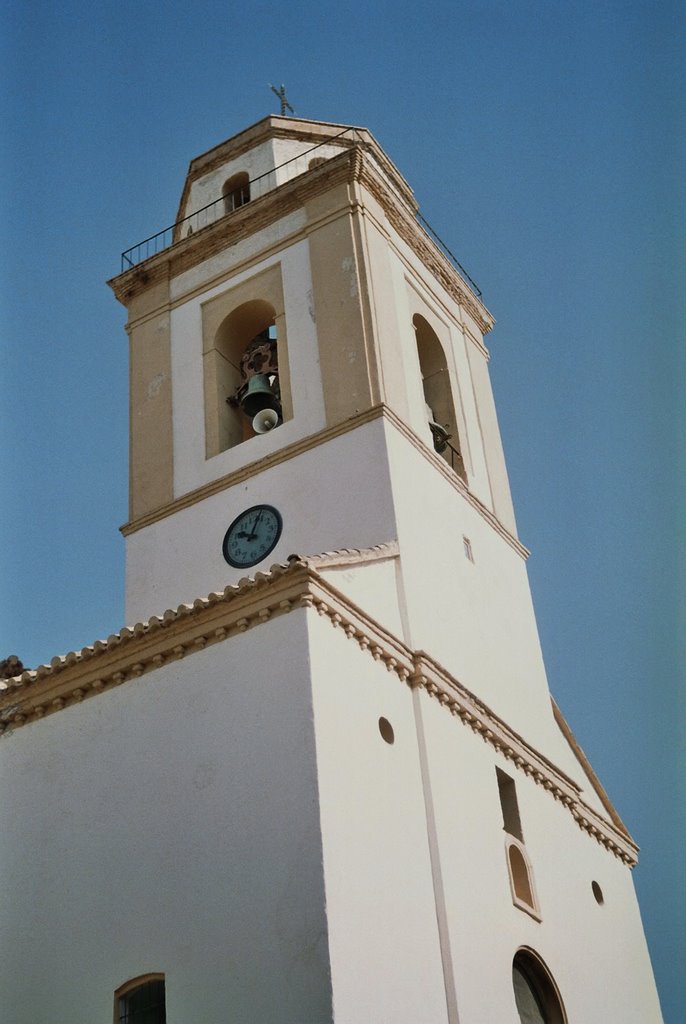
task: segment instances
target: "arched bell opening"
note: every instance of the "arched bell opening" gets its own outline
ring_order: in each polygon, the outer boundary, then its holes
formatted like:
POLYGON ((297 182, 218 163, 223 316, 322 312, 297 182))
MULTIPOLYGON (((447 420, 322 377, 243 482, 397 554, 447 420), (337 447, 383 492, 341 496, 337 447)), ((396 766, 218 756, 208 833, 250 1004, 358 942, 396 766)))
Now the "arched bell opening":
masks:
POLYGON ((205 456, 211 458, 293 418, 288 353, 287 329, 280 266, 276 265, 216 296, 202 305, 205 456), (255 424, 255 415, 268 409, 272 411, 255 424))
POLYGON ((222 188, 222 193, 224 200, 224 205, 225 213, 229 213, 238 208, 244 205, 250 201, 250 186, 249 177, 247 172, 238 172, 228 179, 224 184, 222 188))
POLYGON ((521 1024, 567 1024, 567 1018, 559 991, 552 975, 541 958, 531 948, 520 948, 514 956, 512 967, 512 981, 516 1006, 521 1024))
POLYGON ((466 481, 466 475, 461 450, 449 372, 445 352, 435 332, 423 316, 415 314, 413 321, 423 388, 427 425, 427 438, 436 452, 441 456, 462 479, 466 481))
POLYGON ((211 354, 215 360, 215 375, 217 394, 220 404, 218 450, 226 450, 260 433, 264 433, 279 425, 283 417, 279 371, 278 342, 275 310, 271 304, 260 298, 238 305, 220 324, 211 354))

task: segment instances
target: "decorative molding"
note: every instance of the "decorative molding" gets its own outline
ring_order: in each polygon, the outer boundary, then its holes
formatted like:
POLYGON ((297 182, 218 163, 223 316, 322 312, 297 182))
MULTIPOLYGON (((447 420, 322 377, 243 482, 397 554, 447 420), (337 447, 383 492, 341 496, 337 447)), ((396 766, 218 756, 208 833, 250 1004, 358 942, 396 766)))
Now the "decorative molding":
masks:
POLYGON ((453 265, 414 218, 408 215, 391 195, 368 161, 362 165, 359 179, 384 209, 391 225, 440 283, 452 298, 467 309, 485 336, 495 324, 495 320, 485 306, 471 290, 453 265))
POLYGON ((633 867, 637 862, 638 848, 626 831, 605 820, 581 798, 579 785, 532 747, 497 715, 424 652, 415 652, 415 669, 411 683, 421 687, 500 753, 505 759, 543 788, 570 811, 577 824, 623 861, 633 867))
POLYGON ((392 226, 452 297, 466 308, 485 335, 496 321, 414 217, 416 206, 409 188, 387 158, 382 162, 390 181, 398 177, 403 186, 392 196, 373 161, 365 151, 369 144, 363 146, 358 143, 347 148, 339 155, 327 159, 325 164, 296 176, 219 219, 108 281, 118 300, 126 305, 133 296, 161 280, 177 276, 305 205, 310 199, 327 191, 335 184, 357 181, 369 190, 385 211, 392 226))
POLYGON ((108 281, 117 299, 125 305, 141 290, 149 288, 160 280, 174 277, 216 255, 305 205, 309 199, 326 191, 333 185, 350 180, 351 150, 346 150, 338 156, 330 158, 326 164, 291 179, 214 221, 108 281))
MULTIPOLYGON (((566 807, 579 827, 630 867, 636 865, 638 848, 624 829, 602 817, 582 800, 579 785, 518 735, 502 719, 424 651, 411 651, 401 640, 334 587, 316 568, 341 556, 353 564, 356 552, 350 551, 306 558, 294 555, 286 562, 203 598, 137 624, 77 652, 72 652, 32 671, 27 671, 0 685, 0 730, 5 733, 44 717, 218 643, 297 608, 313 609, 405 684, 421 689, 501 756, 566 807)), ((357 563, 392 556, 393 544, 357 551, 357 563)))
POLYGON ((277 465, 300 455, 356 428, 381 417, 384 413, 384 406, 378 405, 333 426, 307 436, 203 485, 185 493, 167 504, 121 526, 120 531, 126 536, 211 496, 227 489, 277 465))
POLYGON ((182 495, 167 504, 121 526, 120 531, 125 536, 129 536, 137 531, 176 513, 258 474, 359 427, 382 417, 389 421, 443 476, 523 559, 527 559, 530 553, 521 543, 476 496, 472 494, 462 479, 450 469, 445 461, 424 443, 420 437, 387 405, 381 403, 340 423, 299 440, 182 495))
MULTIPOLYGON (((414 202, 412 189, 382 149, 369 130, 357 126, 281 117, 277 115, 269 115, 241 132, 191 160, 177 214, 177 221, 181 220, 192 184, 224 164, 237 159, 245 153, 271 138, 294 140, 311 144, 313 148, 328 144, 336 144, 342 148, 350 148, 363 142, 375 155, 388 175, 400 182, 408 200, 414 202)), ((305 150, 300 156, 308 155, 305 150)))
POLYGON ((337 551, 324 552, 318 555, 306 557, 309 564, 319 569, 341 568, 353 565, 367 564, 399 557, 399 546, 396 540, 364 549, 341 549, 337 551))

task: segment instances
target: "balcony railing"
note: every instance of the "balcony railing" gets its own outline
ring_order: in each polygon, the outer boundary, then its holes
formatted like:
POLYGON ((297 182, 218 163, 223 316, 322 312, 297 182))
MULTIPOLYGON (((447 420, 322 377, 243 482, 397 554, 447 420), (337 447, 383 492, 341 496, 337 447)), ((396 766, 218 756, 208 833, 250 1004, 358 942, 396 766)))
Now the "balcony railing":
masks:
MULTIPOLYGON (((127 271, 216 222, 234 211, 226 209, 226 197, 222 195, 189 215, 129 248, 121 254, 121 273, 127 271)), ((248 185, 251 202, 282 184, 308 171, 312 160, 317 159, 317 152, 342 143, 342 148, 354 144, 364 144, 357 129, 349 127, 270 170, 250 180, 248 185)), ((482 298, 482 293, 476 283, 422 215, 417 211, 417 220, 438 249, 457 271, 464 282, 478 298, 482 298)), ((329 152, 326 156, 320 151, 322 163, 340 154, 329 152)))
MULTIPOLYGON (((122 273, 202 229, 211 225, 229 213, 226 208, 225 196, 223 195, 178 221, 122 252, 121 265, 122 273)), ((345 140, 354 143, 359 141, 359 132, 354 128, 348 128, 249 181, 250 202, 260 197, 286 181, 306 172, 311 161, 316 158, 317 151, 345 140)), ((330 154, 322 160, 331 159, 334 154, 330 154)))

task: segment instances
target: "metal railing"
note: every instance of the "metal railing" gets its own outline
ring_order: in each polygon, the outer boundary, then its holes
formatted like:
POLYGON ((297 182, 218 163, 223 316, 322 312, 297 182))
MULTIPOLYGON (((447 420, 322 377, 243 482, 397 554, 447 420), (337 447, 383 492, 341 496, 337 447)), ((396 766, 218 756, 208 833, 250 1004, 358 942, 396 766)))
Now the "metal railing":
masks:
MULTIPOLYGON (((125 272, 197 232, 213 224, 235 210, 227 210, 226 197, 222 195, 189 215, 129 248, 121 254, 121 273, 125 272)), ((358 130, 348 126, 336 135, 329 138, 249 181, 249 198, 251 202, 282 184, 308 171, 315 152, 329 146, 334 146, 346 137, 354 144, 362 143, 358 130)), ((481 290, 456 257, 423 216, 417 211, 416 219, 442 254, 449 260, 464 282, 478 298, 482 298, 481 290)), ((322 158, 323 163, 340 153, 330 153, 322 158)))
MULTIPOLYGON (((464 476, 464 462, 460 451, 448 441, 446 441, 445 446, 450 452, 449 462, 452 470, 462 477, 464 476)), ((445 459, 445 448, 442 453, 445 459)))
MULTIPOLYGON (((226 209, 226 197, 223 195, 166 228, 152 235, 121 253, 121 271, 126 271, 202 229, 211 225, 232 211, 226 209)), ((354 143, 359 141, 359 132, 354 128, 349 126, 336 135, 329 138, 249 181, 248 185, 251 202, 289 180, 308 170, 310 161, 317 158, 312 155, 323 147, 335 145, 346 136, 354 143)), ((340 154, 336 153, 322 158, 326 160, 340 154)))
POLYGON ((482 292, 478 286, 445 243, 440 238, 425 218, 417 211, 417 219, 430 235, 435 243, 444 255, 449 259, 464 281, 476 295, 480 300, 482 297, 482 292))

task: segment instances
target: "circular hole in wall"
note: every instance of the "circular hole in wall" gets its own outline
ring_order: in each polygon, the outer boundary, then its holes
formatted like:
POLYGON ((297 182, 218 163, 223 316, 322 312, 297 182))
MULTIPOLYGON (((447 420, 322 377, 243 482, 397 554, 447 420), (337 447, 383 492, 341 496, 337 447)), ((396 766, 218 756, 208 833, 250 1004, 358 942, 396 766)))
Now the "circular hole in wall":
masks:
POLYGON ((380 733, 384 741, 389 744, 394 744, 394 731, 392 726, 388 720, 384 717, 378 719, 378 725, 380 733))
POLYGON ((602 890, 600 886, 596 881, 592 881, 591 888, 596 902, 600 905, 604 905, 604 898, 602 890))

